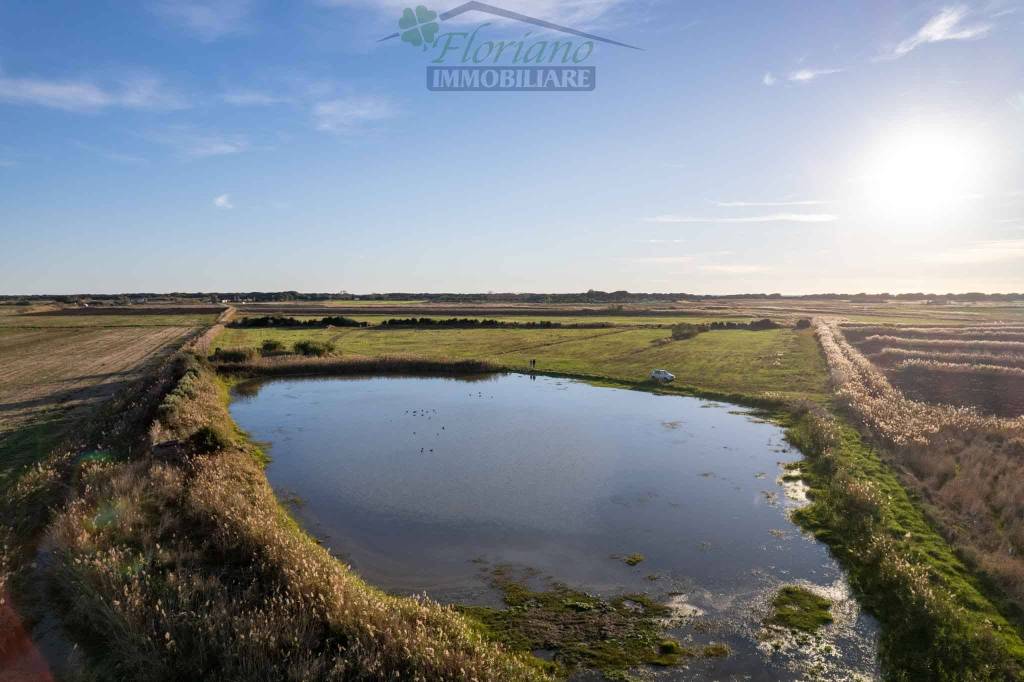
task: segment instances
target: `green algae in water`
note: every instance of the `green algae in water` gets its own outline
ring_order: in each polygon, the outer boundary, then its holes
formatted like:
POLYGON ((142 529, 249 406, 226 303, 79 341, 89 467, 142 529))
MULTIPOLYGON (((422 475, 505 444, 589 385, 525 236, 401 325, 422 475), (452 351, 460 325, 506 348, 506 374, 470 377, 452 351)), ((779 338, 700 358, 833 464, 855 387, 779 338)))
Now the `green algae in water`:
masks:
POLYGON ((556 674, 566 674, 578 668, 598 670, 607 673, 623 672, 643 665, 672 666, 698 654, 665 636, 661 622, 672 611, 643 594, 623 595, 607 600, 556 583, 545 591, 536 591, 508 577, 501 568, 492 573, 494 586, 501 590, 507 608, 501 609, 477 606, 463 606, 460 610, 477 622, 487 636, 522 652, 551 651, 556 674))
POLYGON ((785 586, 778 593, 773 601, 774 614, 767 620, 770 624, 808 633, 814 633, 820 628, 833 622, 833 618, 831 614, 831 601, 799 586, 785 586))

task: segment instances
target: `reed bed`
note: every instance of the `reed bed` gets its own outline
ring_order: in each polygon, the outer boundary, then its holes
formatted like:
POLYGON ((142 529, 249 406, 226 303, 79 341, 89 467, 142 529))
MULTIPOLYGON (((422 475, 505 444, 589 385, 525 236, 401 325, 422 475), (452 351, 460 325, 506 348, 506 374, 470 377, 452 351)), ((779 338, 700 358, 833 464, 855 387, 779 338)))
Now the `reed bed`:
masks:
POLYGON ((905 360, 923 360, 944 363, 975 365, 993 365, 1005 367, 1024 368, 1024 354, 1008 354, 988 352, 948 352, 887 347, 868 356, 873 362, 885 366, 889 366, 897 364, 905 360))
POLYGON ((473 360, 443 359, 428 360, 420 357, 399 355, 375 357, 347 356, 306 357, 302 356, 283 355, 258 357, 244 362, 217 363, 218 371, 229 374, 257 375, 263 377, 318 374, 327 375, 407 374, 460 375, 486 374, 499 371, 498 367, 486 362, 473 360))
MULTIPOLYGON (((392 597, 369 586, 301 531, 278 504, 261 468, 258 450, 236 431, 228 413, 224 386, 205 362, 190 357, 178 384, 164 401, 150 430, 151 453, 127 463, 84 462, 78 474, 78 496, 53 524, 49 536, 57 558, 56 583, 66 606, 66 619, 105 678, 118 679, 176 680, 183 679, 258 680, 533 680, 547 679, 539 664, 489 643, 459 614, 430 600, 392 597), (231 438, 209 455, 188 448, 204 428, 230 432, 231 438)), ((302 359, 307 368, 328 360, 302 359)), ((278 363, 274 367, 295 369, 298 363, 278 363)), ((347 367, 373 365, 348 361, 347 367)))
POLYGON ((967 339, 931 339, 909 338, 891 335, 871 335, 856 343, 858 347, 867 352, 876 352, 884 348, 902 348, 951 352, 982 352, 1024 354, 1024 341, 987 340, 967 339))
POLYGON ((1024 378, 1024 368, 988 364, 943 362, 929 359, 906 359, 896 365, 897 370, 923 371, 978 375, 998 375, 1024 378))
POLYGON ((1010 419, 981 414, 976 409, 932 404, 909 399, 889 382, 884 373, 847 341, 837 325, 818 320, 815 329, 827 360, 837 395, 859 422, 883 445, 905 476, 905 481, 922 495, 923 501, 948 538, 962 552, 1013 601, 1018 614, 1024 613, 1024 426, 1024 416, 1010 419))
POLYGON ((948 327, 950 326, 912 326, 856 325, 843 325, 842 330, 845 336, 852 341, 873 335, 891 335, 906 338, 927 338, 1013 340, 1024 340, 1024 325, 993 325, 948 327))
MULTIPOLYGON (((971 433, 982 431, 993 431, 1009 435, 1024 436, 1024 417, 1014 420, 1004 420, 979 414, 975 409, 938 406, 908 399, 888 381, 883 372, 847 341, 838 327, 833 324, 818 320, 816 324, 816 331, 827 360, 834 385, 839 396, 875 434, 891 445, 900 446, 911 444, 927 445, 942 434, 971 433)), ((913 340, 909 343, 940 347, 943 342, 913 340)), ((903 341, 894 337, 868 337, 889 343, 903 341)))

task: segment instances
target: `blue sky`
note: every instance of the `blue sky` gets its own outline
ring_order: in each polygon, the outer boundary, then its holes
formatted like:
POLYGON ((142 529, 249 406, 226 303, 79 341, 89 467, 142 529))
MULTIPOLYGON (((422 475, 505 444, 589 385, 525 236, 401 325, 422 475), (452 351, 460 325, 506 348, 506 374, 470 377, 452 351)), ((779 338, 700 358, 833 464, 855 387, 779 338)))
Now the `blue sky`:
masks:
MULTIPOLYGON (((0 9, 0 293, 42 293, 200 290, 407 291, 576 291, 588 289, 711 292, 1024 291, 1024 9, 1010 2, 940 3, 679 2, 674 0, 505 0, 500 6, 643 47, 641 52, 599 44, 589 62, 597 68, 597 90, 589 93, 431 93, 423 75, 431 53, 380 37, 394 32, 405 3, 392 0, 159 0, 93 2, 8 1, 0 9)), ((521 38, 527 27, 502 21, 482 29, 495 37, 521 38)), ((470 30, 486 18, 466 15, 441 30, 470 30)))

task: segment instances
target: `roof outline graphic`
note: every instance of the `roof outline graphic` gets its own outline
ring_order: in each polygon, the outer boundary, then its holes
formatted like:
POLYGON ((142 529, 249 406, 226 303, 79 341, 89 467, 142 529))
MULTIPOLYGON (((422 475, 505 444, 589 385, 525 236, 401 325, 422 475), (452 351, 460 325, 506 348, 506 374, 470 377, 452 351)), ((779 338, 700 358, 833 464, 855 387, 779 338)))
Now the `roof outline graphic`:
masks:
MULTIPOLYGON (((440 20, 447 20, 468 12, 477 11, 508 19, 510 19, 587 39, 635 50, 644 50, 642 48, 556 24, 474 0, 472 0, 438 15, 440 20)), ((382 42, 399 37, 401 33, 397 32, 381 38, 378 42, 382 42)))

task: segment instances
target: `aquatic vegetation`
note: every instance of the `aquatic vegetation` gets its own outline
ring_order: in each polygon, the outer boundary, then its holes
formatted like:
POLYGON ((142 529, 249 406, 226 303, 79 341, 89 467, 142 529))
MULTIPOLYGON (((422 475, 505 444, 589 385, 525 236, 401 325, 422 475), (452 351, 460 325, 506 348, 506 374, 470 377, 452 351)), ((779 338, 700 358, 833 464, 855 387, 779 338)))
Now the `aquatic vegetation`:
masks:
POLYGON ((794 512, 794 518, 830 546, 849 572, 850 583, 863 603, 883 624, 881 647, 883 669, 892 679, 991 680, 1018 679, 1024 669, 1024 645, 1016 628, 996 609, 981 582, 973 576, 933 527, 891 470, 852 428, 832 416, 822 407, 808 404, 795 411, 795 420, 787 431, 788 438, 809 456, 799 466, 810 488, 810 504, 794 512))
POLYGON ((639 553, 633 553, 623 558, 624 563, 630 566, 635 566, 639 564, 645 560, 644 555, 639 553))
POLYGON ((727 644, 721 643, 712 643, 702 647, 701 652, 704 657, 713 658, 723 658, 728 656, 732 653, 730 648, 727 644))
POLYGON ((672 610, 642 594, 630 594, 604 600, 557 583, 542 591, 535 591, 512 577, 506 569, 498 568, 492 572, 493 583, 502 593, 506 609, 472 606, 461 607, 462 612, 478 622, 487 636, 523 652, 543 650, 552 651, 559 672, 567 673, 579 668, 597 670, 607 673, 624 672, 643 665, 672 666, 686 658, 699 656, 697 652, 663 635, 663 620, 672 610))
POLYGON ((150 432, 157 455, 120 463, 87 463, 77 479, 78 496, 59 514, 50 532, 56 557, 55 582, 65 608, 65 622, 79 637, 101 677, 116 679, 339 679, 464 679, 541 680, 546 675, 530 657, 511 653, 486 639, 460 615, 429 600, 391 597, 369 586, 302 532, 278 503, 251 445, 242 442, 208 455, 192 455, 175 448, 205 426, 231 427, 223 385, 200 359, 187 360, 177 388, 168 395, 150 432), (105 514, 102 526, 94 523, 99 510, 117 511, 105 514))
POLYGON ((795 585, 785 586, 779 590, 772 602, 773 612, 766 622, 782 627, 812 633, 834 621, 831 612, 831 601, 803 587, 795 585))

